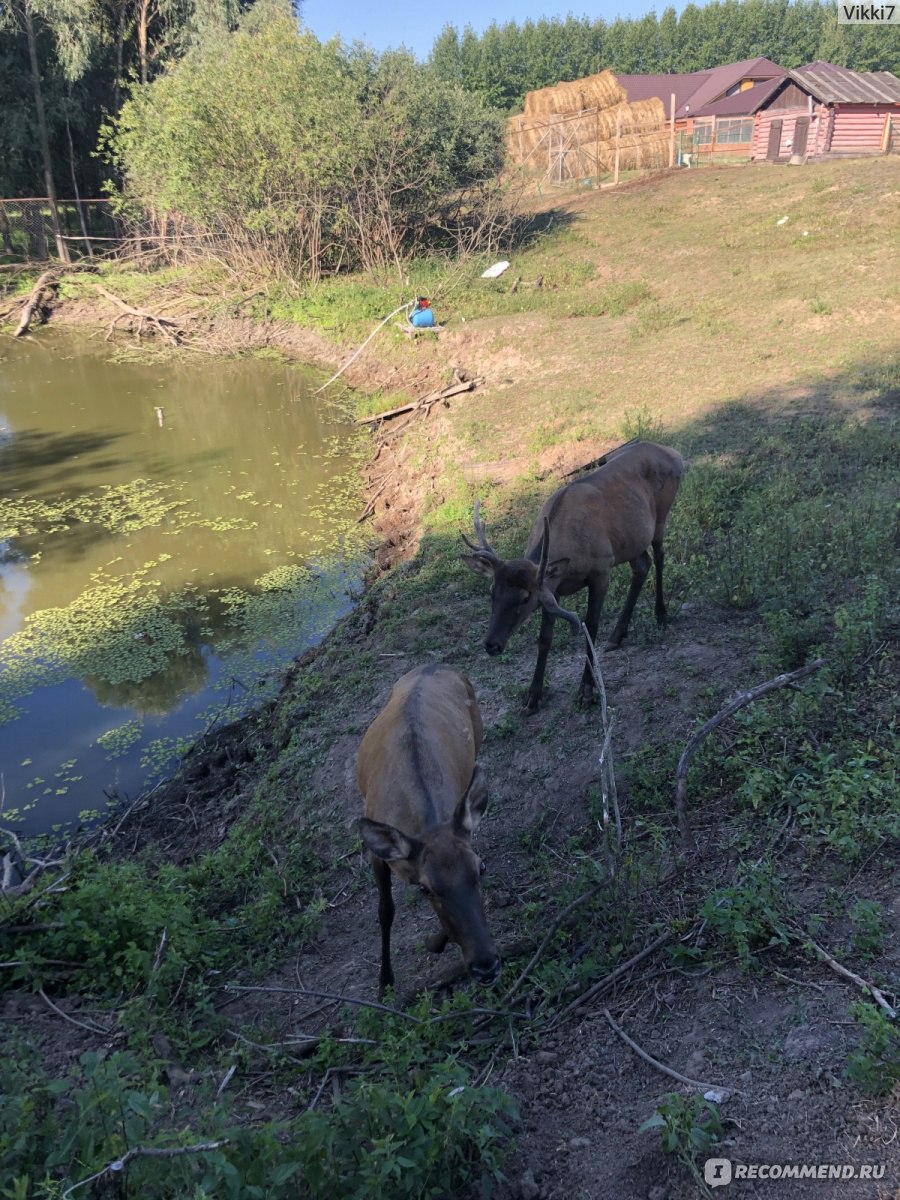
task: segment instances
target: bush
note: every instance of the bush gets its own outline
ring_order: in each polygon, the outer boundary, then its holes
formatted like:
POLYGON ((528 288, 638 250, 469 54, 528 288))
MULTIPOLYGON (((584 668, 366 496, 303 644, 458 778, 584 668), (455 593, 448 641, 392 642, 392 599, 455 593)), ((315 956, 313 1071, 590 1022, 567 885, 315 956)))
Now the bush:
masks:
POLYGON ((64 1080, 48 1081, 33 1047, 21 1042, 8 1046, 0 1065, 0 1198, 16 1200, 51 1197, 120 1161, 130 1149, 156 1147, 170 1150, 218 1142, 221 1146, 168 1157, 134 1155, 123 1172, 113 1169, 121 1198, 164 1200, 177 1196, 223 1200, 365 1200, 376 1194, 387 1200, 418 1200, 447 1195, 492 1194, 494 1183, 502 1179, 501 1165, 513 1110, 509 1099, 497 1090, 468 1087, 462 1069, 447 1063, 415 1089, 363 1081, 351 1086, 330 1112, 306 1111, 295 1119, 248 1128, 231 1127, 224 1097, 206 1109, 208 1128, 193 1128, 198 1116, 188 1111, 174 1094, 140 1076, 135 1061, 128 1055, 83 1054, 75 1071, 64 1080))
POLYGON ((397 266, 427 240, 467 239, 474 228, 491 227, 497 196, 494 180, 502 162, 502 130, 498 116, 457 86, 441 84, 405 50, 378 55, 358 46, 348 52, 336 41, 321 44, 311 33, 299 31, 289 9, 276 0, 265 0, 249 11, 236 33, 213 32, 151 85, 136 87, 113 127, 106 130, 107 150, 125 178, 125 207, 163 227, 173 218, 184 218, 244 266, 250 258, 268 267, 316 279, 324 270, 397 266))

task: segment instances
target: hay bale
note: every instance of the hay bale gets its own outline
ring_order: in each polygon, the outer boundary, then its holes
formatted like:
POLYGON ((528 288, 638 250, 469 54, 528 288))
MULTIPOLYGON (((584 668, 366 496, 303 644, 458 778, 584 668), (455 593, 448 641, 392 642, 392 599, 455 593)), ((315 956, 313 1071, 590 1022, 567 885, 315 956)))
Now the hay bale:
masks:
POLYGON ((605 108, 625 101, 627 97, 612 72, 607 70, 572 82, 566 82, 527 93, 525 98, 524 115, 531 118, 568 113, 576 113, 589 108, 605 108))
POLYGON ((617 127, 619 134, 619 163, 622 170, 661 166, 667 161, 669 133, 662 101, 657 98, 627 104, 624 92, 611 72, 605 71, 587 78, 528 93, 523 115, 508 118, 505 138, 509 163, 544 172, 554 180, 589 176, 613 168, 617 127))

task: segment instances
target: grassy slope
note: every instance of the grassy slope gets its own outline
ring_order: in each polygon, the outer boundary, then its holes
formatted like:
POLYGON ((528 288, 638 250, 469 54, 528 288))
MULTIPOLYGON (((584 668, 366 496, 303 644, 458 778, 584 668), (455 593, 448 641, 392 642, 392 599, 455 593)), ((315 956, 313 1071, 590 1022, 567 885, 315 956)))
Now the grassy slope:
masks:
MULTIPOLYGON (((349 886, 348 940, 341 942, 340 915, 323 918, 328 937, 350 957, 372 907, 364 871, 339 865, 353 838, 344 832, 356 806, 344 765, 385 689, 404 664, 440 658, 461 665, 475 680, 486 716, 485 753, 500 808, 490 836, 502 860, 500 887, 514 894, 525 878, 531 900, 492 914, 507 942, 536 931, 594 875, 596 719, 570 707, 579 662, 563 636, 551 660, 552 702, 532 724, 520 721, 516 704, 533 662, 532 636, 521 633, 499 664, 478 650, 488 608, 483 584, 458 566, 458 533, 470 525, 472 496, 484 496, 493 542, 502 553, 520 543, 538 501, 555 483, 541 472, 559 463, 571 466, 637 431, 680 448, 692 464, 671 522, 667 582, 676 624, 664 639, 653 630, 643 597, 627 657, 609 661, 629 843, 616 891, 615 918, 593 911, 555 941, 533 978, 534 996, 549 1013, 664 927, 685 933, 704 915, 707 938, 680 943, 677 963, 754 964, 766 944, 782 948, 793 971, 812 969, 794 929, 811 927, 859 972, 896 987, 896 965, 885 950, 899 915, 884 902, 900 830, 892 685, 896 663, 895 550, 900 252, 896 222, 900 159, 786 169, 700 170, 621 191, 558 200, 548 236, 517 256, 510 274, 546 276, 543 290, 507 295, 505 281, 433 280, 449 330, 438 344, 396 342, 390 357, 411 375, 457 362, 488 377, 488 387, 410 432, 402 482, 418 494, 425 537, 414 563, 384 578, 260 725, 241 734, 239 767, 218 781, 205 812, 212 823, 222 808, 240 815, 196 863, 172 868, 156 885, 115 883, 134 941, 92 938, 74 920, 82 905, 87 927, 103 918, 105 885, 96 872, 89 904, 73 888, 57 903, 70 944, 30 942, 20 986, 39 980, 70 1001, 116 971, 131 1000, 122 1017, 143 1078, 154 1055, 146 1030, 165 1030, 186 1062, 211 1053, 227 1066, 232 1046, 209 1007, 219 981, 208 970, 274 969, 299 947, 338 884, 349 886), (811 686, 755 707, 704 747, 691 778, 691 802, 718 863, 673 887, 665 879, 674 837, 670 803, 673 764, 689 733, 735 691, 822 653, 830 664, 811 686), (87 964, 75 981, 38 960, 79 958, 87 964), (174 931, 167 960, 153 967, 163 925, 174 931), (786 826, 792 836, 777 854, 769 849, 786 826), (542 812, 548 793, 559 810, 553 823, 542 812)), ((379 1046, 356 1053, 328 1044, 309 1067, 277 1058, 266 1110, 283 1112, 288 1087, 314 1095, 327 1066, 364 1063, 402 1088, 412 1069, 436 1071, 464 1029, 444 1024, 415 1041, 400 1023, 362 1028, 379 1046)), ((288 307, 306 319, 340 311, 339 334, 353 345, 394 293, 350 281, 288 307)), ((898 1046, 878 1027, 859 1068, 866 1083, 885 1080, 898 1046)), ((263 1008, 245 1014, 253 1041, 279 1043, 263 1008)), ((85 1159, 96 1168, 117 1145, 99 1138, 85 1159)), ((404 975, 421 969, 422 952, 401 947, 404 975)), ((367 995, 370 967, 353 984, 367 995)), ((539 1020, 521 1038, 545 1036, 539 1020)), ((425 1150, 409 1134, 412 1160, 425 1150)))

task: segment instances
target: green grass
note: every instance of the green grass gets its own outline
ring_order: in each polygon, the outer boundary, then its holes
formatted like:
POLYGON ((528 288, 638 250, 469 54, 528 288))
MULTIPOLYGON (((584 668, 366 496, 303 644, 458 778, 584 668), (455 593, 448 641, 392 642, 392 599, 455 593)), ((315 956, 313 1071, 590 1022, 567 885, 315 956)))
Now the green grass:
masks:
MULTIPOLYGON (((336 861, 356 843, 312 781, 331 751, 347 756, 400 658, 458 663, 494 707, 483 750, 504 797, 543 798, 551 754, 596 761, 597 727, 574 720, 563 665, 578 657, 567 634, 559 634, 550 662, 554 701, 530 726, 517 715, 518 696, 533 666, 533 630, 518 635, 499 663, 479 650, 489 608, 484 584, 459 563, 459 533, 470 529, 477 494, 497 553, 516 554, 555 478, 542 478, 537 456, 552 447, 583 461, 601 447, 638 435, 675 444, 689 464, 667 533, 666 587, 674 628, 659 635, 644 595, 627 650, 639 669, 644 651, 666 645, 666 678, 644 678, 638 699, 610 698, 644 732, 619 764, 628 842, 614 887, 559 929, 530 980, 532 1024, 516 1025, 505 1044, 526 1051, 539 1043, 543 1020, 666 927, 674 966, 737 966, 761 988, 767 956, 791 957, 797 974, 812 967, 805 936, 831 946, 846 965, 892 989, 890 909, 881 905, 900 846, 897 724, 896 476, 900 363, 887 313, 900 299, 898 251, 881 194, 900 188, 900 162, 879 160, 779 172, 751 169, 684 172, 655 186, 578 197, 560 209, 496 284, 478 280, 481 264, 416 263, 405 281, 333 280, 301 294, 259 297, 260 310, 318 328, 351 345, 406 296, 428 290, 453 330, 470 326, 467 368, 486 371, 490 388, 447 410, 439 444, 407 434, 413 471, 435 480, 422 505, 420 546, 412 563, 381 578, 365 599, 377 621, 353 614, 265 716, 265 749, 237 820, 207 856, 175 868, 147 862, 117 872, 86 858, 71 886, 47 902, 47 926, 20 956, 11 936, 0 957, 23 961, 6 983, 117 1001, 142 1059, 133 1090, 152 1094, 149 1051, 137 1033, 159 1026, 191 1057, 222 1072, 229 1061, 211 1004, 222 975, 252 977, 284 967, 317 927, 336 861), (704 741, 688 772, 690 814, 707 838, 704 863, 663 887, 676 845, 671 801, 675 766, 688 736, 739 690, 822 656, 827 665, 797 689, 775 692, 743 710, 704 741), (724 642, 729 669, 709 678, 688 651, 724 642), (170 929, 171 961, 152 968, 162 928, 170 929), (511 279, 541 275, 543 289, 510 293, 511 279), (503 478, 473 474, 471 467, 505 459, 503 478), (691 711, 672 709, 686 687, 694 688, 691 711), (58 958, 82 963, 73 979, 58 958), (536 738, 544 753, 524 762, 536 738)), ((333 1067, 390 1092, 354 1090, 347 1103, 377 1103, 411 1125, 391 1151, 422 1165, 434 1120, 446 1118, 446 1082, 459 1065, 471 1081, 507 1032, 470 1040, 469 1018, 426 999, 410 1010, 419 1022, 347 1013, 343 1023, 367 1044, 323 1043, 309 1067, 265 1062, 307 1098, 333 1067), (422 1111, 411 1105, 409 1079, 430 1099, 422 1111)), ((554 915, 603 877, 596 788, 553 799, 579 815, 562 838, 544 809, 511 839, 516 878, 527 882, 516 909, 516 930, 542 937, 554 915)), ((860 1052, 845 1065, 855 1086, 873 1087, 896 1071, 896 1038, 874 1010, 860 1010, 860 1052)), ((499 1100, 464 1116, 462 1178, 476 1179, 478 1137, 492 1148, 503 1110, 499 1100)), ((683 1160, 705 1114, 671 1104, 659 1114, 683 1160)), ((24 1110, 25 1085, 11 1082, 17 1125, 33 1131, 46 1116, 24 1110)), ((416 349, 387 332, 380 351, 393 362, 414 361, 416 349)), ((248 1170, 273 1161, 267 1128, 243 1161, 248 1170)), ((615 571, 605 620, 625 598, 627 570, 615 571)), ((380 411, 403 398, 386 392, 360 401, 359 412, 380 411)), ((97 1170, 119 1146, 107 1140, 83 1156, 97 1170)), ((135 276, 133 295, 159 284, 135 276)), ((511 981, 528 955, 506 965, 511 981)), ((339 1106, 330 1128, 347 1131, 339 1106)))

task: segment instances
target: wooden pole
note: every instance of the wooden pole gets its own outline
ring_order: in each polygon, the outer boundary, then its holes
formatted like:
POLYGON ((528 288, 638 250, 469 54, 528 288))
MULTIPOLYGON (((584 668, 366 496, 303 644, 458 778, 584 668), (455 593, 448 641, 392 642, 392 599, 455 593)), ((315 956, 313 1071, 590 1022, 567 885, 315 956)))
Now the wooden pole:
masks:
POLYGON ((675 104, 676 98, 673 92, 670 99, 670 136, 669 159, 669 168, 673 169, 675 158, 675 104))
POLYGON ((596 111, 595 132, 595 185, 598 190, 600 186, 600 133, 599 114, 600 110, 598 106, 596 111))
POLYGON ((620 142, 621 120, 621 106, 617 111, 616 123, 615 142, 614 173, 613 184, 617 185, 619 181, 620 159, 620 142))

